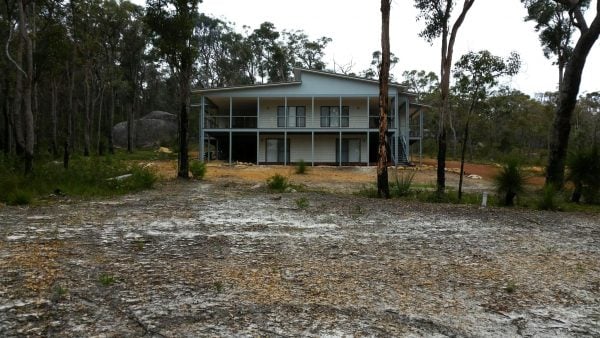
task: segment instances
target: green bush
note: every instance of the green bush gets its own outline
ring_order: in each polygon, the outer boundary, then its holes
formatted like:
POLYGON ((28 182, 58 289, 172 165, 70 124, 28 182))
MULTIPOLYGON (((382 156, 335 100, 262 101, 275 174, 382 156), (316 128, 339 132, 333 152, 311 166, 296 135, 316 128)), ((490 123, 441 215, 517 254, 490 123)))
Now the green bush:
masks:
POLYGON ((570 154, 567 163, 569 169, 567 179, 574 184, 574 190, 571 199, 572 202, 579 203, 582 196, 587 204, 592 204, 600 202, 600 154, 598 148, 584 149, 579 148, 574 152, 570 154))
POLYGON ((282 192, 284 191, 290 186, 287 178, 279 174, 276 174, 267 179, 267 185, 270 189, 275 191, 282 192))
POLYGON ((138 191, 151 188, 156 181, 156 175, 148 168, 129 164, 125 161, 110 157, 72 157, 69 169, 65 170, 60 162, 49 161, 45 162, 38 160, 31 175, 24 176, 21 169, 16 165, 5 162, 0 162, 0 201, 10 204, 28 204, 40 197, 56 194, 84 197, 101 196, 109 196, 138 191))
POLYGON ((503 205, 510 206, 514 205, 514 198, 519 195, 524 191, 525 181, 525 176, 521 168, 519 159, 508 159, 502 167, 501 171, 494 179, 496 188, 499 194, 504 196, 503 201, 503 205))
POLYGON ((396 180, 395 184, 392 184, 391 190, 392 196, 396 197, 400 197, 407 196, 410 192, 411 187, 416 173, 414 170, 409 172, 404 172, 401 174, 396 176, 396 180))
POLYGON ((557 194, 557 190, 555 189, 553 185, 545 185, 541 192, 541 195, 537 203, 537 208, 541 210, 549 210, 554 211, 559 209, 557 194))
POLYGON ((189 167, 190 171, 192 174, 193 178, 197 179, 198 180, 202 180, 206 174, 207 168, 205 163, 201 161, 195 160, 190 162, 190 166, 189 167))
POLYGON ((310 204, 308 199, 305 197, 301 197, 303 198, 300 198, 295 201, 298 208, 300 209, 304 209, 308 208, 310 204))
POLYGON ((304 160, 300 160, 296 165, 296 174, 305 174, 307 171, 307 166, 304 160))

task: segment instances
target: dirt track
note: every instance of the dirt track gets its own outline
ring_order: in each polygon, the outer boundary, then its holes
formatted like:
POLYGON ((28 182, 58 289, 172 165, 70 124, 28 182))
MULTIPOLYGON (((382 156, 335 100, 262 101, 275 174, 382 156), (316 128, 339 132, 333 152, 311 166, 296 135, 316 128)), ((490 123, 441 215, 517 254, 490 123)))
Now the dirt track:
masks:
POLYGON ((600 336, 600 222, 596 215, 539 212, 423 204, 368 199, 352 196, 308 192, 302 193, 272 194, 235 180, 214 177, 207 182, 169 183, 149 192, 103 201, 68 202, 44 207, 0 209, 0 336, 199 336, 343 336, 347 335, 404 336, 600 336), (298 208, 296 201, 304 196, 310 204, 306 209, 298 208))

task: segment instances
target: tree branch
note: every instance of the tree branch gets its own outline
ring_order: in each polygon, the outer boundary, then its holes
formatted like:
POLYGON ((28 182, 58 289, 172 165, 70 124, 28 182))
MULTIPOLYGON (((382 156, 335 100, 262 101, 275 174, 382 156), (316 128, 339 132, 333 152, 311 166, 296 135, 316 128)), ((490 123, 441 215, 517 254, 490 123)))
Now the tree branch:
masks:
POLYGON ((27 74, 20 66, 11 56, 9 50, 10 43, 12 38, 12 30, 13 28, 9 26, 9 34, 5 47, 5 52, 7 57, 15 66, 25 77, 26 78, 28 78, 27 74))

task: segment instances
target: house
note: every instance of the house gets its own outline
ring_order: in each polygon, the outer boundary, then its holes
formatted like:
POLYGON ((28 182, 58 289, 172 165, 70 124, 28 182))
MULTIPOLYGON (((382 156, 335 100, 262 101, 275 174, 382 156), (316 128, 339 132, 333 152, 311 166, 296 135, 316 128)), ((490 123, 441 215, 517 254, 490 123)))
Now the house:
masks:
MULTIPOLYGON (((193 92, 194 101, 199 102, 199 148, 204 160, 215 160, 249 162, 259 164, 288 164, 304 161, 308 164, 347 165, 367 165, 375 163, 377 159, 379 115, 379 90, 378 81, 364 78, 308 69, 294 69, 294 80, 289 82, 218 88, 200 89, 193 92)), ((414 94, 406 92, 405 88, 396 83, 390 83, 389 90, 390 109, 388 122, 390 159, 392 163, 407 164, 411 159, 411 144, 415 144, 420 156, 422 152, 423 118, 422 106, 413 102, 417 99, 414 94)))

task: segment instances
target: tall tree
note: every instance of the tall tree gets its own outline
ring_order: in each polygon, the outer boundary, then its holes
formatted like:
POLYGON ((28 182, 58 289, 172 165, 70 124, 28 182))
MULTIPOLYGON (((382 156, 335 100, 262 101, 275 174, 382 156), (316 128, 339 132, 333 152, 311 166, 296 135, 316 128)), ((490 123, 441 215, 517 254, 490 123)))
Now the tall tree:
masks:
POLYGON ((387 151, 388 139, 387 133, 388 133, 387 119, 389 107, 388 96, 389 73, 390 67, 390 50, 389 27, 389 23, 391 0, 381 0, 382 26, 381 40, 382 48, 382 53, 379 75, 379 139, 378 152, 377 179, 378 195, 382 198, 389 198, 390 196, 388 177, 388 155, 387 151))
POLYGON ((451 16, 455 2, 454 0, 415 0, 415 7, 420 11, 418 19, 425 21, 425 29, 419 34, 429 42, 432 43, 434 39, 441 37, 440 88, 440 98, 438 136, 437 175, 437 191, 440 195, 444 193, 445 189, 445 166, 447 146, 447 131, 450 109, 449 101, 450 87, 450 74, 454 49, 454 45, 457 37, 458 31, 475 0, 464 0, 462 9, 459 15, 453 23, 451 23, 451 16))
POLYGON ((552 127, 550 138, 550 149, 546 174, 546 184, 562 188, 564 180, 564 171, 570 133, 572 116, 576 106, 582 75, 589 52, 597 40, 600 34, 600 1, 596 0, 596 15, 589 26, 584 14, 592 1, 588 0, 538 0, 536 1, 523 1, 526 7, 540 6, 558 11, 566 11, 572 25, 579 30, 580 35, 567 61, 562 82, 559 89, 559 99, 552 127), (563 6, 555 6, 559 3, 563 6))
POLYGON ((198 7, 202 0, 149 0, 147 6, 146 21, 152 32, 154 48, 164 59, 168 64, 172 73, 177 80, 178 87, 179 127, 178 178, 189 178, 188 149, 188 115, 190 103, 190 89, 194 66, 197 55, 197 41, 194 37, 194 29, 199 18, 198 7))
POLYGON ((519 70, 520 66, 520 59, 518 54, 513 52, 509 58, 505 59, 492 55, 489 51, 485 50, 477 53, 470 52, 462 56, 455 65, 455 76, 457 80, 457 90, 467 99, 468 105, 462 143, 460 173, 458 195, 460 201, 462 197, 462 187, 464 172, 464 166, 471 116, 474 110, 481 101, 485 100, 492 88, 497 85, 500 78, 505 75, 511 76, 516 74, 519 70))

